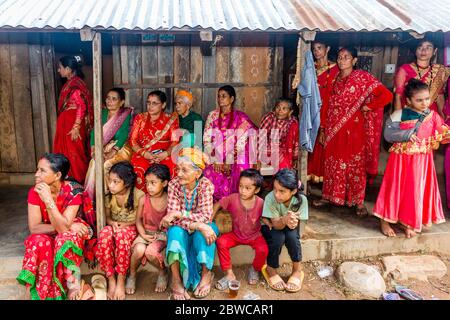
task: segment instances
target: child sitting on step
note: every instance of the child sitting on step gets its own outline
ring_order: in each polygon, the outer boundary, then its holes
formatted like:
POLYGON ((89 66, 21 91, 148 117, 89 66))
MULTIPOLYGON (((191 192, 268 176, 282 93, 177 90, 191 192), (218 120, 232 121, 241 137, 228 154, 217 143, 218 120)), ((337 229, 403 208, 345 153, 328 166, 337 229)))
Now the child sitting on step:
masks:
POLYGON ((296 171, 291 169, 282 169, 275 174, 274 179, 274 186, 273 191, 268 194, 265 199, 262 217, 263 224, 261 231, 268 244, 269 250, 267 261, 267 265, 263 267, 262 272, 271 289, 279 291, 298 292, 301 288, 304 276, 304 272, 301 269, 301 260, 300 227, 299 223, 300 219, 306 220, 308 216, 308 206, 306 196, 301 193, 303 188, 301 183, 298 179, 296 171), (293 263, 293 268, 292 273, 287 283, 279 276, 276 269, 279 268, 279 257, 283 245, 286 246, 290 257, 293 263))
POLYGON ((239 183, 239 193, 232 194, 223 198, 213 206, 215 215, 221 208, 229 212, 232 218, 232 231, 221 235, 217 241, 217 248, 221 269, 225 272, 225 276, 216 283, 216 288, 220 290, 226 290, 230 280, 237 280, 232 268, 230 253, 230 248, 240 245, 250 245, 255 251, 255 255, 253 263, 248 272, 248 283, 252 285, 257 284, 259 277, 259 272, 265 263, 268 252, 268 247, 260 231, 261 227, 260 219, 262 214, 264 201, 256 195, 259 192, 263 182, 263 178, 257 169, 248 169, 241 172, 239 183))
POLYGON ((154 164, 148 168, 145 175, 147 194, 141 198, 137 211, 136 226, 139 234, 132 246, 132 251, 130 273, 127 279, 126 288, 127 294, 135 294, 136 273, 140 264, 145 265, 147 260, 160 271, 159 272, 156 284, 155 292, 163 292, 167 289, 168 279, 167 268, 164 262, 164 250, 167 244, 167 240, 166 233, 159 228, 161 220, 167 213, 167 189, 170 178, 170 170, 165 164, 154 164))

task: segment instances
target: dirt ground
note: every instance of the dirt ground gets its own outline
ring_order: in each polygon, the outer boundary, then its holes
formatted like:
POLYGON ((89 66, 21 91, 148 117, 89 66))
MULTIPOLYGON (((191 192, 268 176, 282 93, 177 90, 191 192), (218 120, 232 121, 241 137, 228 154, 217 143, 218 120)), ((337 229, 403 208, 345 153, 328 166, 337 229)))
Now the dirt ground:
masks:
MULTIPOLYGON (((317 268, 322 265, 331 265, 335 271, 342 261, 335 261, 328 263, 317 261, 303 263, 303 269, 305 272, 305 277, 302 290, 297 293, 278 292, 270 289, 261 276, 260 282, 256 285, 251 286, 246 281, 246 272, 249 266, 242 266, 235 269, 235 274, 241 282, 241 287, 236 299, 242 299, 248 292, 252 292, 260 296, 261 300, 352 300, 371 299, 340 285, 335 275, 322 279, 317 274, 317 268)), ((450 300, 450 256, 438 256, 447 266, 448 270, 446 276, 440 279, 431 278, 427 281, 409 280, 397 284, 392 278, 385 279, 388 292, 394 292, 394 285, 404 285, 422 295, 425 300, 431 300, 435 299, 444 300, 450 300)), ((136 293, 133 295, 127 295, 127 300, 166 300, 171 299, 169 289, 162 293, 154 293, 157 274, 143 270, 138 272, 136 293)), ((229 300, 228 291, 220 291, 213 288, 209 296, 203 300, 229 300)), ((383 268, 381 257, 363 259, 358 261, 373 266, 383 274, 383 268)), ((287 281, 289 275, 291 271, 291 264, 285 264, 279 270, 280 275, 287 281)), ((215 281, 221 278, 223 274, 217 267, 214 267, 215 281)))

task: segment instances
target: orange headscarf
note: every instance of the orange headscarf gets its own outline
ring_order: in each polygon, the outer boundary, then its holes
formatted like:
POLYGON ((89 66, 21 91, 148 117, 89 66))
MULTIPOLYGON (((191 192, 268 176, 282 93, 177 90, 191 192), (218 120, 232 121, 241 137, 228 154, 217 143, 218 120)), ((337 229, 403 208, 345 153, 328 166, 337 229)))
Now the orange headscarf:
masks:
POLYGON ((176 94, 176 96, 182 96, 187 97, 192 103, 193 101, 193 97, 192 93, 188 92, 190 91, 184 90, 178 90, 176 94))
POLYGON ((209 160, 208 161, 208 156, 199 149, 197 148, 182 148, 179 153, 179 157, 183 157, 188 159, 196 166, 202 170, 204 170, 205 167, 209 160))

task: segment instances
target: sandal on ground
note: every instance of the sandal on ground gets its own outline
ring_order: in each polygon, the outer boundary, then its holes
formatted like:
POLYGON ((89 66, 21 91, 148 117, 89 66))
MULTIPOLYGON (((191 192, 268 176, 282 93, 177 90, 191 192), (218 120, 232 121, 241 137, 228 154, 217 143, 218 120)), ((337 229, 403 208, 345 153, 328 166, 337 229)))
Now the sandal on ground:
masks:
POLYGON ((322 199, 323 200, 313 200, 311 203, 314 208, 322 208, 330 206, 330 202, 322 199))
POLYGON ((383 293, 383 300, 401 300, 400 295, 397 293, 385 293, 387 292, 383 293))
POLYGON ((360 217, 363 217, 368 215, 369 214, 368 209, 364 206, 361 208, 360 208, 357 206, 355 206, 356 215, 360 217))
POLYGON ((171 287, 172 295, 172 296, 174 299, 171 300, 190 300, 190 296, 184 288, 183 291, 178 291, 172 288, 171 287), (180 299, 175 299, 175 297, 177 297, 180 299))
POLYGON ((156 283, 155 292, 162 292, 166 291, 168 284, 168 276, 167 274, 161 275, 159 273, 156 283), (159 287, 163 287, 165 288, 161 291, 157 291, 158 286, 159 287))
POLYGON ((107 300, 107 281, 105 277, 103 275, 97 274, 98 275, 94 275, 91 279, 91 286, 94 291, 95 295, 95 300, 107 300))
POLYGON ((129 293, 127 292, 131 292, 130 295, 134 294, 136 290, 136 278, 134 277, 128 276, 126 279, 125 291, 127 295, 129 293), (130 291, 128 291, 129 289, 130 291))
POLYGON ((399 285, 395 286, 395 288, 396 291, 399 295, 408 300, 424 300, 424 298, 420 295, 414 291, 404 286, 400 286, 399 285))
POLYGON ((94 300, 95 296, 95 295, 90 285, 84 282, 86 281, 82 280, 81 279, 80 289, 76 297, 76 300, 94 300))
POLYGON ((283 279, 277 274, 271 277, 269 275, 267 271, 267 265, 264 265, 261 271, 264 277, 270 288, 276 291, 284 291, 285 289, 284 285, 283 288, 277 288, 276 285, 280 283, 284 283, 283 279))
POLYGON ((224 277, 217 281, 215 285, 215 288, 218 290, 223 291, 228 289, 229 287, 229 281, 231 280, 227 279, 224 275, 224 277))
POLYGON ((247 278, 247 280, 250 285, 254 285, 258 283, 259 281, 259 273, 251 266, 248 271, 247 278))
POLYGON ((210 271, 211 272, 210 281, 206 284, 202 286, 197 288, 195 291, 199 292, 205 290, 203 289, 207 289, 205 293, 203 295, 197 294, 194 291, 194 297, 197 299, 202 299, 208 296, 210 292, 211 288, 214 278, 214 273, 210 271))
POLYGON ((304 278, 304 272, 302 271, 301 270, 301 274, 300 278, 299 278, 292 276, 289 279, 286 285, 286 291, 293 293, 300 291, 302 287, 302 285, 304 278), (295 289, 290 289, 288 285, 290 284, 291 286, 294 285, 295 287, 295 289))

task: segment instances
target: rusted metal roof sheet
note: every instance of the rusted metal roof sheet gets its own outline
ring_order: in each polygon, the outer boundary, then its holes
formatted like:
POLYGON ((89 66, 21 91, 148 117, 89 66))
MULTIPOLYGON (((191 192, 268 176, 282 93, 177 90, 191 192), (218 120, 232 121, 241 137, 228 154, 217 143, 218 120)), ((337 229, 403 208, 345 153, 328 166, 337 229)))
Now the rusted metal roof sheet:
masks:
POLYGON ((450 31, 450 0, 0 0, 0 28, 29 29, 59 29, 76 30, 86 27, 110 30, 187 30, 191 31, 206 29, 212 30, 259 31, 296 31, 305 30, 328 31, 390 31, 395 30, 414 31, 421 33, 428 31, 450 31))

